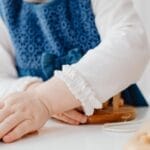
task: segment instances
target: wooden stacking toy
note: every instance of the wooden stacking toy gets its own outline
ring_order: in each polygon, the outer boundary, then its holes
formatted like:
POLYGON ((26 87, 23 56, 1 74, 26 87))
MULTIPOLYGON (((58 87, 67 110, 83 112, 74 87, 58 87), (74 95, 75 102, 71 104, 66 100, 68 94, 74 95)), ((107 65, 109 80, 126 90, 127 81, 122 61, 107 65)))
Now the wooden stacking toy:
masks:
POLYGON ((87 123, 90 124, 102 124, 107 123, 118 122, 129 121, 135 119, 136 115, 136 111, 134 107, 130 106, 124 105, 124 101, 122 97, 121 98, 121 94, 119 94, 115 96, 103 104, 103 108, 101 109, 96 109, 93 115, 88 117, 88 119, 87 123))

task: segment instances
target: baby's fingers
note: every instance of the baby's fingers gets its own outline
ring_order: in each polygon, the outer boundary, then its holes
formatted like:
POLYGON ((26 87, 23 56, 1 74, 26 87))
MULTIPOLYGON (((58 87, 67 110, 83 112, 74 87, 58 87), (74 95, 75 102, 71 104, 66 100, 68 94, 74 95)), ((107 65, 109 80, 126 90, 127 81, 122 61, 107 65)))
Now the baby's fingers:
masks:
POLYGON ((86 116, 83 114, 75 110, 71 110, 64 113, 67 117, 68 117, 74 120, 75 120, 80 123, 86 123, 87 121, 87 116, 86 116))
POLYGON ((23 121, 23 117, 19 114, 21 113, 15 113, 13 114, 8 117, 2 122, 0 124, 0 139, 1 139, 9 132, 17 126, 19 125, 17 124, 19 124, 23 121))
POLYGON ((18 140, 24 136, 25 135, 31 132, 31 121, 30 120, 26 120, 24 121, 20 124, 18 126, 5 136, 3 137, 3 141, 6 143, 8 143, 18 140))
POLYGON ((0 123, 4 121, 5 119, 6 118, 12 114, 13 112, 12 113, 11 109, 5 108, 3 109, 1 109, 0 112, 0 123))
POLYGON ((79 122, 72 119, 66 116, 62 113, 63 114, 58 114, 53 116, 53 118, 54 118, 65 123, 67 123, 73 125, 79 125, 79 122))

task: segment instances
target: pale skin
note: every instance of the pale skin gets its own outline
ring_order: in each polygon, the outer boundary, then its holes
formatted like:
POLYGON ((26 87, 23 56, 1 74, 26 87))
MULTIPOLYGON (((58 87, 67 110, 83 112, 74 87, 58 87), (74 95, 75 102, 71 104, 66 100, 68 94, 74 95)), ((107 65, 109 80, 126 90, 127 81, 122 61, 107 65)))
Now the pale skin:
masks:
POLYGON ((21 138, 25 135, 32 132, 37 131, 47 122, 49 118, 53 117, 54 118, 70 124, 77 125, 81 123, 86 123, 88 117, 84 115, 79 112, 74 108, 77 108, 81 106, 81 104, 79 100, 78 100, 73 96, 64 82, 57 78, 54 77, 49 80, 45 82, 41 83, 35 83, 29 86, 26 91, 22 92, 15 93, 5 98, 4 102, 0 102, 0 139, 2 139, 5 143, 9 143, 17 140, 21 138))
MULTIPOLYGON (((86 123, 87 117, 87 116, 80 112, 83 112, 82 107, 78 107, 80 108, 76 108, 65 112, 52 115, 52 119, 53 118, 57 120, 64 122, 68 124, 74 125, 78 125, 84 123, 86 123)), ((33 83, 29 85, 26 90, 31 90, 35 88, 36 87, 42 83, 33 83)))

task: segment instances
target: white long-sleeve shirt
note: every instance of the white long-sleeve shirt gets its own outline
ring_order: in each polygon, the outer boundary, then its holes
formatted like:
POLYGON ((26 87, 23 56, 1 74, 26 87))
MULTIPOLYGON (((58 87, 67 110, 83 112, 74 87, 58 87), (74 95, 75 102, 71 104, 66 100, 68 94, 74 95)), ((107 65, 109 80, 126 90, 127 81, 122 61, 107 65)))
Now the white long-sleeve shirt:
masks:
MULTIPOLYGON (((83 107, 87 115, 91 115, 95 108, 100 108, 104 102, 113 96, 126 88, 130 85, 137 82, 141 76, 149 60, 150 55, 149 51, 148 46, 146 35, 142 26, 139 18, 135 11, 131 0, 91 0, 92 4, 93 11, 95 15, 96 26, 101 37, 102 42, 98 46, 91 50, 86 53, 78 63, 71 65, 64 65, 62 71, 55 71, 55 76, 63 80, 70 90, 75 97, 80 100, 83 107)), ((24 77, 18 78, 15 66, 15 51, 12 44, 6 27, 1 19, 0 24, 0 98, 4 97, 12 93, 17 91, 21 91, 25 90, 28 85, 34 82, 43 81, 39 78, 35 77, 24 77)))

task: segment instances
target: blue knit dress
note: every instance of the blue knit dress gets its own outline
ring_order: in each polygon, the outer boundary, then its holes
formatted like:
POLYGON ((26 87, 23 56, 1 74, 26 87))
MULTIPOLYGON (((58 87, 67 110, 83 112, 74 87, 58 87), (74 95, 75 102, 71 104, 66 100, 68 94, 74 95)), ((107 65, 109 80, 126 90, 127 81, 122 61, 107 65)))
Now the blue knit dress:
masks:
MULTIPOLYGON (((95 25, 95 17, 93 13, 90 0, 50 0, 46 3, 32 3, 24 2, 21 0, 0 0, 0 14, 9 31, 10 36, 16 51, 16 68, 18 72, 18 76, 34 76, 41 77, 45 81, 52 77, 55 70, 61 70, 63 64, 72 64, 78 62, 87 51, 96 47, 101 42, 99 34, 95 25)), ((138 106, 147 106, 145 99, 136 85, 132 85, 121 93, 126 103, 138 106)))

